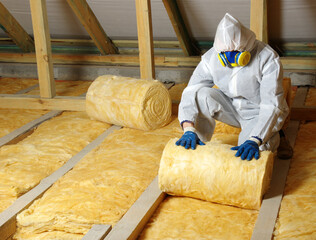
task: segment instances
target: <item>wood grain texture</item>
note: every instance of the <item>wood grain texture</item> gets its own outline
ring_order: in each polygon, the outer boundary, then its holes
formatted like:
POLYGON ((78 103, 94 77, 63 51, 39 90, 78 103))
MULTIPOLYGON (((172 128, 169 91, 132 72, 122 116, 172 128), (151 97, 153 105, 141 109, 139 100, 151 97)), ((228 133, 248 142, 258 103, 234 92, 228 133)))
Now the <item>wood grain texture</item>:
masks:
POLYGON ((153 41, 152 22, 151 11, 151 7, 150 0, 135 0, 136 6, 137 25, 138 35, 139 60, 140 64, 140 75, 142 79, 155 79, 155 64, 154 60, 153 41))
POLYGON ((256 35, 257 39, 266 43, 268 43, 268 39, 267 12, 267 0, 251 0, 250 21, 250 28, 256 35))
POLYGON ((42 98, 53 98, 56 94, 55 85, 53 71, 53 66, 50 37, 47 17, 46 0, 30 0, 30 4, 32 16, 32 20, 33 28, 35 43, 36 55, 38 76, 39 80, 40 90, 40 94, 42 98))
POLYGON ((0 26, 8 35, 14 42, 16 45, 20 47, 23 52, 33 52, 35 51, 35 47, 33 39, 32 39, 19 23, 10 13, 4 5, 0 2, 0 26))

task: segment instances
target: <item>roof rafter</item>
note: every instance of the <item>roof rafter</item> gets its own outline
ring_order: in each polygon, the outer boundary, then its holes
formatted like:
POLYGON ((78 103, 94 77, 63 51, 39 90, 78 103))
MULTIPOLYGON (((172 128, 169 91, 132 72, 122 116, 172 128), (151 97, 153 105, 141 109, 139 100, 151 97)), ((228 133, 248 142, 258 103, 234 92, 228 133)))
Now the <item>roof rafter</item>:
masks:
POLYGON ((100 23, 94 14, 92 10, 88 4, 86 0, 67 0, 68 3, 71 8, 85 28, 96 45, 101 53, 101 54, 105 55, 106 54, 115 54, 119 53, 117 48, 111 40, 106 34, 100 23))
POLYGON ((33 40, 18 22, 2 3, 0 1, 0 26, 8 35, 14 42, 15 44, 21 48, 23 52, 34 52, 35 50, 34 42, 33 40))
POLYGON ((180 11, 176 0, 162 0, 163 2, 171 22, 178 39, 181 47, 185 55, 188 56, 198 55, 199 51, 197 47, 192 40, 192 36, 190 36, 190 34, 187 29, 184 22, 180 11))

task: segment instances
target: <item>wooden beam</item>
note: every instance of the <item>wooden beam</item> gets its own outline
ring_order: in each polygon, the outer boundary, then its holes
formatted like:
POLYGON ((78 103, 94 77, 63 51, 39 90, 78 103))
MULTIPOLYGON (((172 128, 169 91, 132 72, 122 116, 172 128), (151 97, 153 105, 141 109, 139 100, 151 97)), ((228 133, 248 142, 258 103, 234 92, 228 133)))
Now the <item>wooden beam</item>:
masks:
POLYGON ((37 66, 38 75, 40 87, 40 94, 42 98, 53 98, 56 94, 55 85, 53 73, 53 65, 52 58, 50 37, 47 16, 46 0, 30 0, 31 13, 32 17, 33 31, 34 35, 36 52, 37 66))
POLYGON ((137 23, 138 37, 139 58, 140 64, 140 75, 142 79, 155 79, 155 68, 154 59, 153 40, 152 23, 151 12, 151 7, 150 0, 135 0, 136 6, 137 23))
POLYGON ((268 43, 268 37, 267 16, 267 0, 251 0, 250 21, 250 28, 256 35, 257 39, 262 41, 266 43, 268 43))
MULTIPOLYGON (((139 66, 139 56, 131 55, 108 55, 104 56, 96 55, 82 55, 60 54, 53 54, 53 62, 56 64, 77 64, 84 65, 82 64, 90 65, 88 64, 103 65, 126 66, 139 66)), ((156 66, 163 67, 196 67, 201 60, 200 56, 181 57, 175 56, 155 56, 154 58, 156 66)), ((316 58, 304 57, 281 57, 281 60, 284 70, 299 71, 305 71, 303 70, 314 72, 316 71, 316 58)), ((5 53, 0 53, 0 62, 7 63, 36 63, 36 59, 35 54, 6 53, 5 53)))
POLYGON ((178 39, 181 47, 186 57, 187 56, 198 55, 199 53, 198 49, 193 42, 192 39, 186 27, 182 17, 176 0, 163 0, 163 2, 171 22, 178 39))
POLYGON ((315 121, 316 119, 316 106, 305 106, 303 107, 292 107, 291 110, 291 114, 290 118, 293 120, 298 120, 311 121, 315 121))
POLYGON ((51 187, 56 181, 69 171, 85 156, 91 151, 101 144, 106 137, 114 131, 122 128, 114 125, 105 131, 100 135, 93 141, 84 148, 77 154, 70 159, 61 167, 49 176, 45 178, 35 187, 20 197, 7 209, 0 213, 0 240, 4 240, 7 239, 15 233, 16 229, 16 217, 21 211, 29 206, 37 199, 43 195, 47 189, 51 187))
POLYGON ((35 50, 34 42, 33 40, 18 22, 10 13, 0 1, 0 26, 8 35, 18 47, 20 47, 23 52, 34 52, 35 50))
POLYGON ((124 215, 119 222, 115 225, 111 231, 104 240, 113 240, 124 239, 128 240, 137 239, 138 235, 139 235, 146 224, 159 205, 164 199, 166 194, 159 189, 158 184, 158 175, 147 188, 143 193, 131 207, 124 215))
POLYGON ((37 96, 28 95, 6 94, 0 94, 0 108, 26 109, 37 109, 60 110, 81 111, 85 111, 85 97, 71 97, 57 96, 54 98, 40 98, 37 96))
POLYGON ((100 23, 94 14, 92 10, 88 4, 86 0, 66 0, 80 21, 87 31, 97 47, 101 53, 102 54, 114 54, 118 53, 118 50, 109 37, 107 36, 100 23))
POLYGON ((88 232, 88 233, 84 235, 84 237, 80 240, 103 240, 108 233, 109 233, 112 228, 112 226, 110 225, 106 225, 96 224, 92 226, 92 227, 88 232))

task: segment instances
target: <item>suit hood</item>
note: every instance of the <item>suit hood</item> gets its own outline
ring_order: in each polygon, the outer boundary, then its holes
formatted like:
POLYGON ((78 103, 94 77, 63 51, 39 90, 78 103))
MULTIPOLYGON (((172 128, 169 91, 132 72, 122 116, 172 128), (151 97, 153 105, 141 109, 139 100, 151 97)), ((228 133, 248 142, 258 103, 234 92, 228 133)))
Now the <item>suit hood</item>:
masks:
POLYGON ((250 52, 253 48, 255 43, 256 37, 255 33, 241 24, 238 20, 231 16, 230 14, 226 13, 225 15, 218 25, 215 37, 214 44, 215 49, 218 53, 226 51, 248 51, 250 52))

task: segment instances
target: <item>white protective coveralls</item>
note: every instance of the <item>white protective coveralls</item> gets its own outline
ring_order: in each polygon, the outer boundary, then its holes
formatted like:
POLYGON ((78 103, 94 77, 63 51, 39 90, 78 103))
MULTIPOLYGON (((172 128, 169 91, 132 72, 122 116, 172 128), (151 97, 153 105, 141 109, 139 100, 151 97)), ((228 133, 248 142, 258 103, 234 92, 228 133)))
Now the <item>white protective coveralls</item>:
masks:
POLYGON ((279 144, 279 136, 278 132, 281 128, 289 112, 288 107, 283 95, 282 79, 283 80, 281 63, 278 55, 270 46, 260 41, 256 40, 255 34, 230 15, 226 14, 219 24, 215 35, 214 46, 203 55, 201 61, 194 71, 188 85, 183 93, 179 107, 179 120, 181 124, 185 120, 193 122, 199 137, 202 141, 210 141, 215 127, 215 119, 230 125, 242 128, 239 138, 238 145, 240 145, 253 136, 259 137, 263 142, 259 150, 268 150, 275 151, 279 144), (222 66, 218 58, 218 53, 225 51, 249 51, 251 54, 251 60, 245 67, 238 67, 222 66), (219 89, 212 88, 215 84, 219 89))

